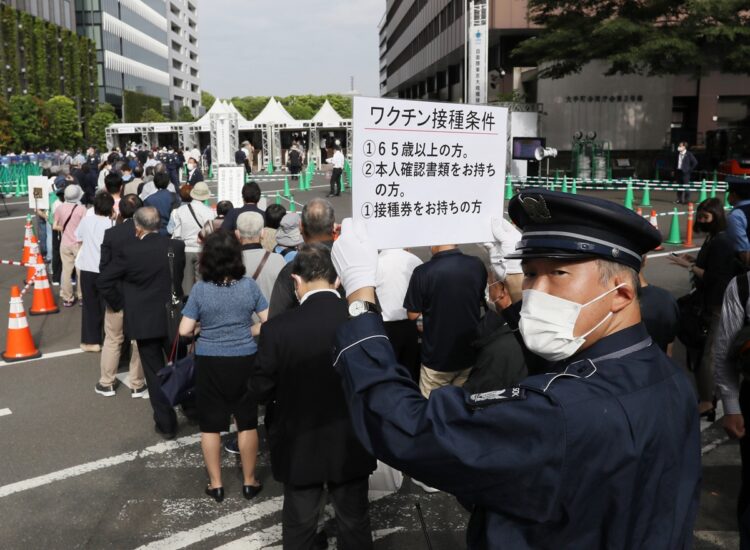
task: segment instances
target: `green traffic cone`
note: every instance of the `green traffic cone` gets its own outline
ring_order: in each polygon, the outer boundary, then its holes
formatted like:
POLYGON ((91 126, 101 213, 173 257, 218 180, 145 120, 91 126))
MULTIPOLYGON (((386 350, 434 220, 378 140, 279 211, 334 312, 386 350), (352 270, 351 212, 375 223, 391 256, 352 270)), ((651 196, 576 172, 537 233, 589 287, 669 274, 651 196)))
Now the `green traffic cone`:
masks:
POLYGON ((212 166, 209 166, 208 173, 208 177, 209 179, 213 179, 213 170, 212 166))
POLYGON ((676 245, 681 245, 682 243, 680 232, 679 222, 678 217, 678 211, 675 207, 672 216, 672 220, 668 239, 664 241, 665 244, 676 245))
POLYGON ((290 205, 289 212, 296 212, 296 202, 295 204, 293 195, 290 195, 289 199, 290 205))
POLYGON ((717 183, 715 180, 714 183, 713 183, 710 195, 710 198, 714 198, 716 197, 717 187, 717 183))
POLYGON ((564 193, 568 193, 568 186, 567 177, 565 174, 563 177, 562 188, 562 192, 564 193))
POLYGON ((513 191, 512 180, 510 175, 509 174, 506 178, 506 186, 504 199, 506 200, 510 200, 513 196, 513 191))
POLYGON ((649 207, 651 206, 650 199, 650 189, 648 181, 647 183, 646 181, 642 199, 641 206, 649 207))
POLYGON ((576 195, 577 193, 577 178, 573 178, 572 183, 571 194, 576 195))
POLYGON ((707 190, 706 181, 707 180, 703 179, 699 198, 699 204, 707 200, 707 190))
POLYGON ((305 172, 301 172, 298 176, 298 188, 301 192, 305 190, 305 184, 306 176, 305 172))
POLYGON ((280 194, 277 190, 275 197, 275 203, 276 205, 280 205, 281 203, 281 199, 280 194))
POLYGON ((269 161, 267 167, 267 174, 272 175, 274 172, 274 168, 272 159, 269 158, 269 161))
POLYGON ((624 203, 625 207, 631 210, 633 210, 634 197, 632 185, 632 178, 629 178, 628 181, 624 203))
POLYGON ((284 182, 284 196, 288 198, 291 196, 289 182, 288 176, 286 176, 284 182))

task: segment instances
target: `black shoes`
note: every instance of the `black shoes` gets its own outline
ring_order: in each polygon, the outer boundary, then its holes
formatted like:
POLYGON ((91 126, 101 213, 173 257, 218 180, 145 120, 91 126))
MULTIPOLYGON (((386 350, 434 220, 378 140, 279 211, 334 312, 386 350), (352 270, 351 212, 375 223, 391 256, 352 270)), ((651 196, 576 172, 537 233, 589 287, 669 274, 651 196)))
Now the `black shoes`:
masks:
POLYGON ((205 490, 205 494, 210 497, 214 498, 216 502, 221 503, 224 499, 224 491, 223 487, 213 488, 212 489, 209 483, 205 490))
POLYGON ((131 398, 148 398, 148 389, 146 385, 144 384, 141 388, 135 389, 131 389, 131 398))
POLYGON ((100 395, 107 397, 116 396, 116 389, 118 385, 117 380, 113 385, 109 386, 104 386, 99 383, 96 383, 95 388, 95 392, 100 395))
POLYGON ((176 431, 168 432, 166 432, 162 430, 156 425, 155 424, 154 429, 157 434, 161 435, 163 439, 167 440, 171 440, 175 438, 176 436, 176 431))
POLYGON ((262 491, 263 487, 262 483, 257 485, 243 485, 243 495, 245 499, 251 499, 262 491))

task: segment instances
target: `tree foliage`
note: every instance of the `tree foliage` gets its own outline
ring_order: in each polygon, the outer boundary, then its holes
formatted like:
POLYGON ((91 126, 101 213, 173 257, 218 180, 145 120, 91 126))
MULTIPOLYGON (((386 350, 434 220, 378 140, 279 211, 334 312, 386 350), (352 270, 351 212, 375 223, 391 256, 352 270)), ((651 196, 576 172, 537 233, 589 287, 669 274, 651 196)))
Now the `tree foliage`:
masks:
POLYGON ((177 114, 177 121, 182 122, 192 122, 196 120, 189 106, 183 105, 177 114))
MULTIPOLYGON (((320 96, 312 95, 294 95, 276 99, 281 103, 291 116, 297 120, 311 120, 322 106, 327 99, 333 107, 343 118, 352 118, 352 97, 334 94, 320 96)), ((235 97, 230 100, 244 117, 251 120, 258 116, 271 98, 267 96, 251 96, 247 97, 235 97)))
POLYGON ((595 59, 608 63, 607 75, 622 74, 643 74, 647 75, 688 74, 696 76, 717 70, 727 73, 750 74, 750 3, 744 0, 528 0, 529 19, 542 29, 538 36, 525 40, 512 52, 517 64, 539 65, 541 77, 558 78, 580 71, 583 66, 595 59))
POLYGON ((5 98, 0 95, 0 151, 5 151, 10 149, 13 144, 12 128, 10 120, 9 105, 5 98))
POLYGON ((143 111, 139 122, 167 122, 168 119, 159 111, 153 108, 148 108, 143 111))
POLYGON ((106 136, 105 129, 110 125, 119 122, 118 118, 112 105, 106 104, 100 104, 96 112, 90 118, 88 122, 88 135, 90 144, 95 146, 100 150, 106 150, 106 136))
POLYGON ((44 117, 43 102, 31 96, 25 95, 15 95, 10 98, 8 115, 11 126, 12 147, 18 150, 38 150, 44 143, 44 129, 46 122, 44 117))
POLYGON ((60 149, 71 150, 80 144, 83 137, 80 127, 75 103, 69 98, 62 96, 57 96, 48 100, 45 105, 45 111, 48 124, 47 138, 49 143, 60 149))
POLYGON ((213 105, 216 99, 213 95, 203 89, 201 92, 201 103, 206 110, 209 110, 213 105))

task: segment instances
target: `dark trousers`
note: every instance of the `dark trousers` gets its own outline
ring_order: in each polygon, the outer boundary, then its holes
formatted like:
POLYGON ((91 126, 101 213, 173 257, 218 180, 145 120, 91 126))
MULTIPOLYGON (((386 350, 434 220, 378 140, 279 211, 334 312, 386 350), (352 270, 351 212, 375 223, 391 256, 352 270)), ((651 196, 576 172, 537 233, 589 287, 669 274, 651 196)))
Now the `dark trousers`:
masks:
MULTIPOLYGON (((368 505, 368 477, 340 484, 327 482, 328 493, 333 504, 337 528, 337 547, 342 550, 367 550, 373 547, 368 505)), ((312 549, 318 523, 318 518, 324 503, 324 485, 299 487, 285 484, 282 518, 283 550, 305 550, 312 549)))
POLYGON ((390 321, 384 323, 385 332, 390 341, 399 364, 407 368, 415 382, 418 382, 420 369, 420 356, 419 335, 415 321, 403 320, 398 321, 390 321))
POLYGON ((57 231, 53 231, 53 236, 52 241, 53 245, 52 264, 52 275, 51 279, 53 283, 61 283, 62 262, 60 252, 60 240, 61 232, 57 231))
POLYGON ((137 339, 138 349, 149 391, 149 400, 154 413, 153 418, 158 429, 165 433, 174 433, 177 428, 177 420, 175 411, 168 401, 161 389, 160 380, 157 373, 165 366, 165 338, 155 338, 153 339, 137 339))
POLYGON ((334 168, 331 175, 330 184, 330 194, 335 195, 340 195, 340 182, 342 173, 342 169, 338 168, 334 168))
POLYGON ((688 203, 690 199, 690 192, 689 188, 690 182, 690 172, 684 172, 681 170, 676 170, 676 181, 678 185, 677 196, 677 201, 684 203, 688 203))
POLYGON ((100 345, 103 343, 103 328, 105 305, 98 291, 96 284, 99 274, 94 272, 84 271, 80 271, 80 282, 83 298, 81 336, 81 343, 85 344, 100 345))
MULTIPOLYGON (((741 550, 750 550, 750 435, 746 434, 743 438, 739 440, 741 459, 741 487, 737 507, 740 538, 740 546, 741 550)), ((746 431, 750 425, 750 382, 744 381, 742 384, 740 394, 740 405, 745 425, 746 431)))

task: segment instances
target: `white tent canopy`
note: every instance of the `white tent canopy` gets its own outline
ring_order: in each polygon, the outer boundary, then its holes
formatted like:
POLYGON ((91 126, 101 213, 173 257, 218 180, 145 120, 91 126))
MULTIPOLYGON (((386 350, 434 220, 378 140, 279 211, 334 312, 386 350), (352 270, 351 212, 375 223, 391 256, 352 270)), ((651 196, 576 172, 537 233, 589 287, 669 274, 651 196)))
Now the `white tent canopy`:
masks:
POLYGON ((252 120, 256 124, 296 124, 297 122, 286 110, 281 104, 272 97, 262 111, 252 120))
POLYGON ((327 125, 339 126, 342 121, 344 120, 331 105, 327 99, 316 115, 313 117, 312 122, 327 125))

